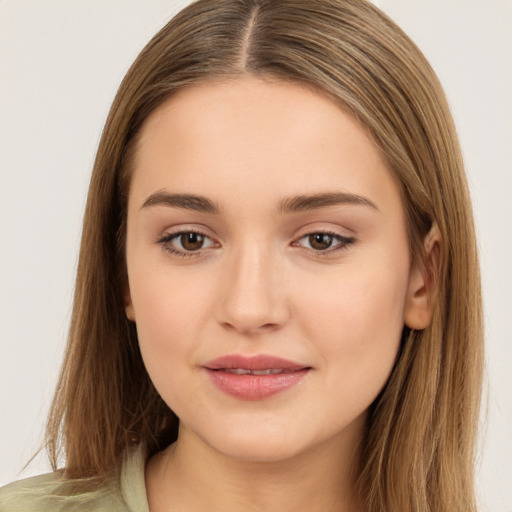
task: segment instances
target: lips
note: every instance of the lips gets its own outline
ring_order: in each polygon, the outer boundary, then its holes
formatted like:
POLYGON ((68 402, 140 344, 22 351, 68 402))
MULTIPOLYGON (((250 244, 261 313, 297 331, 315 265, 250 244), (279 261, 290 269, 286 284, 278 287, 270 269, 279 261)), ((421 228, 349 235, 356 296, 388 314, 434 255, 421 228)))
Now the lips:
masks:
POLYGON ((245 369, 239 368, 234 369, 224 369, 225 372, 240 375, 245 375, 249 374, 256 375, 282 374, 283 373, 290 372, 289 370, 277 369, 254 370, 245 369))
POLYGON ((239 355, 227 355, 208 362, 203 366, 211 381, 219 390, 233 397, 244 400, 261 400, 282 392, 298 384, 312 368, 308 366, 292 361, 269 355, 261 355, 248 357, 239 355))

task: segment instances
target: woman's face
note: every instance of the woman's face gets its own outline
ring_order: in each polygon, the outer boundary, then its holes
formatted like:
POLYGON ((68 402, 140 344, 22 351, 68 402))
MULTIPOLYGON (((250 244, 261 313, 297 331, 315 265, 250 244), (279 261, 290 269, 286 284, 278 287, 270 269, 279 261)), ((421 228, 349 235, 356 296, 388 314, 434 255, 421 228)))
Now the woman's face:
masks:
POLYGON ((178 92, 146 120, 137 150, 129 197, 127 237, 127 262, 129 282, 126 298, 128 318, 135 320, 145 366, 158 392, 180 419, 180 434, 204 442, 223 454, 249 460, 278 460, 318 446, 351 443, 361 434, 367 409, 386 383, 396 357, 404 321, 414 313, 414 300, 422 279, 410 266, 405 217, 398 186, 375 145, 356 121, 333 102, 299 85, 246 78, 208 83, 178 92))

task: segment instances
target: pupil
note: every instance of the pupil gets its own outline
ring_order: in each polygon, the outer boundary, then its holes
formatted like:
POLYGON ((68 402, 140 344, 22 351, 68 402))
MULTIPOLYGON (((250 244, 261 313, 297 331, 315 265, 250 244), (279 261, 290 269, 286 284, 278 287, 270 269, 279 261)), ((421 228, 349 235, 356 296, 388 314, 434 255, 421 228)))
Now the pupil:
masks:
POLYGON ((203 244, 204 238, 202 235, 196 233, 190 232, 192 233, 186 233, 181 235, 181 243, 184 248, 191 251, 197 250, 201 248, 203 244))
POLYGON ((332 242, 332 236, 327 234, 317 233, 315 234, 309 235, 309 242, 312 248, 319 250, 323 250, 327 249, 331 246, 332 242))

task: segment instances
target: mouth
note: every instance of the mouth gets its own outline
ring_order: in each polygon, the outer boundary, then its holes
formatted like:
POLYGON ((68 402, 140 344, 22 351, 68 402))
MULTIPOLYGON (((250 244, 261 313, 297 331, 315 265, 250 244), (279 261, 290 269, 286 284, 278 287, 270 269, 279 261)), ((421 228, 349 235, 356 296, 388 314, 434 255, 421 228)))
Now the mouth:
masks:
POLYGON ((228 355, 208 362, 203 367, 215 387, 224 393, 241 400, 262 400, 289 389, 300 383, 313 367, 269 355, 260 355, 248 357, 239 355, 228 355))
POLYGON ((274 368, 270 369, 258 370, 253 370, 241 368, 229 369, 227 368, 222 370, 221 369, 213 370, 214 371, 223 371, 234 374, 239 375, 276 375, 286 373, 290 373, 294 370, 287 370, 274 368))

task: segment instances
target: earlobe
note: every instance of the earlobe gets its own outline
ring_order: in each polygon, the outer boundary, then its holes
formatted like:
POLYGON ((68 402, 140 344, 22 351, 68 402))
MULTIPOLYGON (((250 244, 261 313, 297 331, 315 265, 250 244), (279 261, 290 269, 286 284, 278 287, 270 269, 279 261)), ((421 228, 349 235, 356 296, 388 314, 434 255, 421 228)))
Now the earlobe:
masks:
POLYGON ((135 313, 133 305, 131 298, 131 295, 128 283, 125 287, 124 294, 125 314, 129 321, 135 322, 135 313))
POLYGON ((435 222, 425 238, 424 243, 425 265, 414 264, 409 277, 409 286, 404 315, 404 322, 410 328, 416 330, 421 330, 427 328, 431 321, 433 313, 436 289, 438 285, 437 280, 441 238, 439 228, 435 222))

